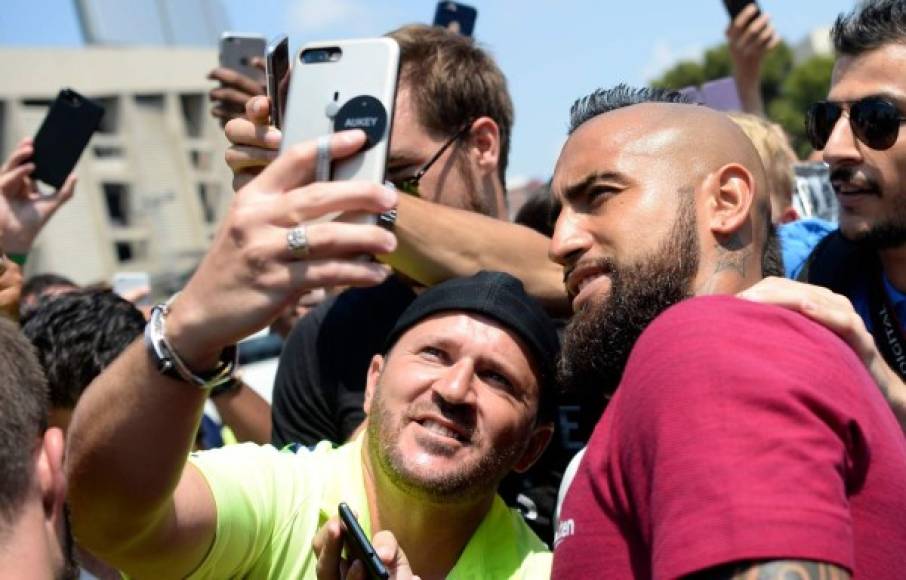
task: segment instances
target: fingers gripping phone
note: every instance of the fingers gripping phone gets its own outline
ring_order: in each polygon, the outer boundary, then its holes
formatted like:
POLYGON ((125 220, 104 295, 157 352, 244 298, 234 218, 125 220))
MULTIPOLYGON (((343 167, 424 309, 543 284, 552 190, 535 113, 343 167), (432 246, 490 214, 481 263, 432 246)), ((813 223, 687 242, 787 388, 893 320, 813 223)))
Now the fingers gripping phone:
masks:
POLYGON ((254 58, 264 58, 266 49, 266 39, 260 35, 225 32, 221 37, 219 55, 220 65, 235 71, 262 84, 265 82, 265 73, 253 64, 254 58))
POLYGON ((103 107, 68 88, 63 88, 55 99, 34 138, 34 154, 32 160, 36 167, 31 177, 58 189, 62 187, 66 179, 74 168, 93 134, 98 128, 104 113, 103 107))
POLYGON ((464 36, 471 37, 473 33, 477 16, 477 9, 471 6, 451 1, 441 0, 437 5, 433 25, 450 29, 463 35, 464 36))
MULTIPOLYGON (((394 107, 399 65, 399 47, 395 40, 387 38, 375 38, 313 43, 305 45, 299 52, 293 64, 285 115, 281 151, 301 142, 313 140, 331 133, 349 129, 362 129, 367 135, 366 145, 354 155, 331 164, 329 180, 359 180, 384 183, 394 107)), ((343 216, 352 221, 374 221, 374 216, 343 216)), ((322 220, 337 219, 338 213, 326 215, 322 220)))
POLYGON ((266 60, 267 93, 270 103, 270 110, 271 122, 277 129, 282 129, 283 123, 284 104, 287 97, 290 76, 288 39, 287 35, 280 35, 272 40, 267 49, 266 60))
POLYGON ((338 507, 339 515, 343 524, 345 541, 350 557, 350 562, 355 559, 361 560, 370 580, 387 580, 390 576, 388 570, 380 559, 364 531, 361 527, 352 511, 346 503, 340 503, 338 507))

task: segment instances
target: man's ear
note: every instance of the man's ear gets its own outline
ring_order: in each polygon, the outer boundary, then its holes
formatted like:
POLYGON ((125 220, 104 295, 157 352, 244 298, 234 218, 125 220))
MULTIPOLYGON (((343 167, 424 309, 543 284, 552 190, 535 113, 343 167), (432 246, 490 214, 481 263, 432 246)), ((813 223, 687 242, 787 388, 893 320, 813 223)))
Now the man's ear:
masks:
POLYGON ((742 165, 735 163, 722 166, 712 177, 708 189, 710 197, 707 206, 709 208, 708 223, 709 228, 716 238, 730 236, 741 230, 749 220, 756 192, 756 184, 753 175, 742 165))
POLYGON ((383 368, 385 358, 379 354, 375 354, 371 361, 367 372, 365 396, 363 408, 366 415, 370 415, 370 410, 375 388, 376 388, 381 373, 383 368))
POLYGON ((467 137, 470 148, 470 155, 474 156, 478 168, 483 175, 494 175, 498 170, 500 151, 500 131, 496 121, 484 115, 473 122, 467 137))
POLYGON ((43 435, 37 454, 35 471, 42 498, 46 522, 53 525, 53 530, 61 522, 63 515, 63 507, 65 500, 67 488, 63 465, 64 447, 65 447, 62 429, 52 427, 47 429, 43 435))
POLYGON ((554 425, 550 422, 546 422, 535 427, 529 439, 529 442, 523 454, 513 468, 516 473, 525 473, 538 460, 550 442, 554 431, 554 425))

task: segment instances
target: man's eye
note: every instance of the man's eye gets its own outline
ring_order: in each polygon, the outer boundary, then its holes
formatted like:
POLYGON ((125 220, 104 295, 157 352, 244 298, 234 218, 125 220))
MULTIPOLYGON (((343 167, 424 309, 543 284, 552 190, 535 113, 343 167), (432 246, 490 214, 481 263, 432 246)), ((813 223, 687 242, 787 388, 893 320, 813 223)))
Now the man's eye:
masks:
POLYGON ((423 347, 420 352, 420 355, 424 358, 435 361, 442 362, 446 359, 446 353, 438 348, 432 347, 423 347))
POLYGON ((513 384, 507 377, 500 373, 495 371, 487 371, 482 374, 485 381, 494 384, 508 392, 513 392, 513 384))
POLYGON ((604 199, 612 196, 619 192, 617 188, 606 186, 598 186, 591 188, 588 192, 588 200, 591 202, 597 200, 604 199))

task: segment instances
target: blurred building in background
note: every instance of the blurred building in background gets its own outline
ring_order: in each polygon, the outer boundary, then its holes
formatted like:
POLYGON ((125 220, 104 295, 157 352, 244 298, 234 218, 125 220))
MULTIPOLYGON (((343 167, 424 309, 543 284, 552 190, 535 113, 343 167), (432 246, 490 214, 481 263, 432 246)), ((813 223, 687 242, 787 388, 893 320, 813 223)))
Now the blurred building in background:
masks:
POLYGON ((804 38, 798 43, 793 46, 793 58, 795 63, 801 63, 815 56, 821 56, 832 57, 834 53, 833 46, 830 35, 831 28, 828 26, 822 26, 814 29, 804 38))
POLYGON ((213 85, 205 77, 217 63, 216 39, 227 25, 218 0, 134 0, 76 0, 86 43, 85 48, 0 48, 0 78, 13 80, 0 85, 0 148, 4 159, 22 137, 34 135, 59 89, 66 86, 101 103, 106 111, 100 130, 95 134, 76 169, 79 179, 74 199, 63 208, 42 233, 28 259, 26 273, 53 271, 68 276, 81 283, 106 282, 118 271, 147 271, 158 288, 167 287, 193 269, 205 250, 231 198, 231 174, 222 159, 227 143, 218 122, 210 115, 207 93, 213 85), (135 29, 117 28, 116 22, 134 22, 135 29))

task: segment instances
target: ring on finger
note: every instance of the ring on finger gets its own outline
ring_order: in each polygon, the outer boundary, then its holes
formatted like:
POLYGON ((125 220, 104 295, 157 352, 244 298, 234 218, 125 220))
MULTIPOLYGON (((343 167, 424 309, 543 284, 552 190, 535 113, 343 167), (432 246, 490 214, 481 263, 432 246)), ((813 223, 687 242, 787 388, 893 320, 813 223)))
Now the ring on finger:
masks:
POLYGON ((287 242, 287 247, 291 254, 296 258, 303 258, 308 256, 310 252, 310 248, 307 234, 307 230, 305 225, 300 224, 288 231, 286 236, 287 242))

